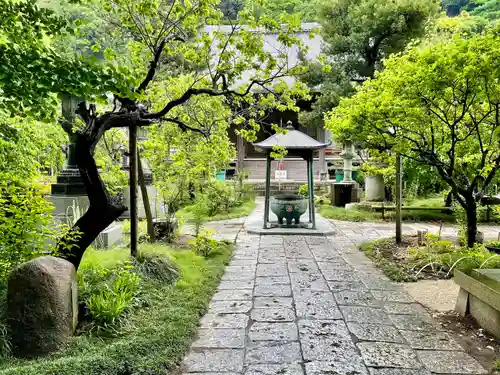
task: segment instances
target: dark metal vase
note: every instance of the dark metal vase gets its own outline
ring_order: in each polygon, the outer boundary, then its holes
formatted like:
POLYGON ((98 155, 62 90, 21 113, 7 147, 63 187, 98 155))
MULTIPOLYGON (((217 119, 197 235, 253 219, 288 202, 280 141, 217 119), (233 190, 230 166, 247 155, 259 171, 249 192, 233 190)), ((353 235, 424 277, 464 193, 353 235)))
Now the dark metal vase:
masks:
POLYGON ((278 218, 278 223, 282 225, 286 220, 286 225, 290 226, 293 222, 296 224, 300 224, 300 219, 301 215, 305 213, 307 209, 308 202, 303 196, 294 194, 286 194, 282 195, 271 197, 270 207, 273 212, 278 218))

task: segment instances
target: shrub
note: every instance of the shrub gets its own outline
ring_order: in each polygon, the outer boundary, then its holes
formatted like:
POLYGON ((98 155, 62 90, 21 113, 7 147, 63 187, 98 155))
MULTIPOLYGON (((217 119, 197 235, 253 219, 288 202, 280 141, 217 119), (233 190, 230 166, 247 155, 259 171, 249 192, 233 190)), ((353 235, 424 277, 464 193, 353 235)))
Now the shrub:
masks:
POLYGON ((12 269, 22 263, 41 255, 45 252, 53 251, 56 226, 52 219, 50 202, 43 197, 38 189, 31 187, 7 186, 6 182, 0 183, 0 279, 5 278, 12 269))
POLYGON ((194 239, 189 242, 189 243, 198 255, 205 256, 203 257, 208 257, 212 251, 216 249, 219 245, 219 241, 215 240, 212 236, 213 235, 213 231, 204 230, 194 239))
POLYGON ((245 184, 245 180, 247 180, 249 175, 248 171, 241 171, 243 172, 238 172, 236 175, 236 186, 235 190, 236 192, 236 196, 238 200, 243 200, 251 198, 254 196, 254 191, 252 185, 249 184, 245 184))
POLYGON ((141 277, 130 269, 117 267, 113 269, 106 269, 99 267, 89 267, 79 274, 79 281, 82 309, 84 310, 83 319, 83 329, 93 335, 100 335, 104 336, 117 334, 126 322, 126 314, 134 307, 141 305, 141 300, 139 297, 141 277))
POLYGON ((298 191, 298 195, 300 195, 307 198, 309 193, 308 192, 308 185, 306 184, 300 186, 298 191))
POLYGON ((233 207, 240 205, 242 202, 236 198, 235 189, 231 184, 225 183, 221 181, 214 181, 216 182, 209 183, 204 190, 204 197, 206 208, 206 213, 208 216, 212 216, 222 212, 227 212, 233 207))
POLYGON ((192 219, 191 221, 194 226, 195 232, 195 236, 199 235, 206 217, 208 211, 207 202, 204 198, 200 198, 202 199, 197 199, 195 204, 190 207, 190 210, 192 214, 192 219))
POLYGON ((156 281, 164 283, 173 283, 179 276, 179 268, 166 256, 157 255, 155 254, 141 253, 133 262, 135 269, 144 277, 156 281))

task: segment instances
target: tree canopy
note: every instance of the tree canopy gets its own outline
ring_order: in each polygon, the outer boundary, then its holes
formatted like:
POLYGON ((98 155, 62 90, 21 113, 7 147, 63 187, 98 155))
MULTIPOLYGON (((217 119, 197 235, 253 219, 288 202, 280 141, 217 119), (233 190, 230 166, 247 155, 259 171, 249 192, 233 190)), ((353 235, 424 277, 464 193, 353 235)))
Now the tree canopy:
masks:
POLYGON ((489 20, 495 20, 500 18, 500 3, 496 0, 473 0, 475 1, 467 0, 443 0, 442 5, 446 12, 447 16, 457 16, 463 11, 470 12, 473 16, 483 17, 489 20))
POLYGON ((321 92, 321 96, 313 106, 312 111, 303 115, 301 119, 306 125, 321 126, 324 112, 330 110, 337 105, 341 97, 352 94, 354 87, 357 83, 373 77, 375 72, 382 67, 381 61, 392 53, 402 51, 410 40, 423 34, 428 20, 435 16, 440 8, 436 0, 419 1, 397 0, 381 3, 376 0, 334 0, 322 2, 320 9, 321 34, 325 42, 324 53, 324 61, 312 64, 310 73, 304 78, 311 88, 321 92))
POLYGON ((304 22, 317 21, 318 18, 317 9, 321 0, 314 0, 311 2, 306 2, 299 0, 222 0, 220 3, 219 7, 227 18, 228 18, 236 21, 239 11, 246 9, 252 13, 256 17, 271 17, 278 20, 283 14, 292 14, 296 15, 304 22))
POLYGON ((217 6, 218 0, 199 0, 191 2, 172 0, 126 0, 75 2, 68 8, 49 2, 46 8, 27 0, 6 0, 0 12, 0 91, 0 109, 9 114, 49 121, 55 119, 60 94, 70 94, 79 98, 76 114, 76 124, 61 120, 61 125, 75 143, 76 159, 90 202, 90 208, 78 221, 71 233, 61 241, 61 255, 78 266, 83 253, 101 231, 124 212, 125 207, 110 196, 97 168, 94 151, 106 132, 116 128, 169 125, 183 132, 194 132, 207 139, 213 133, 220 133, 232 121, 239 125, 240 134, 251 139, 259 128, 258 120, 267 108, 297 110, 295 99, 307 96, 307 90, 299 83, 292 87, 281 81, 286 77, 302 72, 302 67, 290 64, 288 57, 292 45, 302 51, 303 45, 296 36, 301 26, 297 18, 284 16, 279 20, 264 16, 257 20, 251 12, 240 12, 238 21, 224 28, 219 27, 222 15, 217 6), (189 112, 190 104, 205 99, 205 105, 197 104, 199 110, 217 99, 219 104, 211 109, 231 106, 235 111, 219 110, 217 121, 207 121, 200 112, 197 118, 189 112), (270 31, 277 34, 280 45, 271 51, 264 47, 264 33, 270 31))
POLYGON ((500 39, 499 28, 483 34, 475 34, 467 38, 460 34, 451 38, 410 48, 407 53, 389 57, 384 63, 385 69, 376 75, 375 79, 366 81, 353 97, 342 100, 339 106, 327 116, 327 126, 333 133, 336 139, 359 141, 368 149, 397 152, 422 164, 432 166, 450 187, 459 203, 466 209, 469 227, 468 238, 470 244, 476 241, 476 205, 481 199, 500 167, 500 81, 500 39))

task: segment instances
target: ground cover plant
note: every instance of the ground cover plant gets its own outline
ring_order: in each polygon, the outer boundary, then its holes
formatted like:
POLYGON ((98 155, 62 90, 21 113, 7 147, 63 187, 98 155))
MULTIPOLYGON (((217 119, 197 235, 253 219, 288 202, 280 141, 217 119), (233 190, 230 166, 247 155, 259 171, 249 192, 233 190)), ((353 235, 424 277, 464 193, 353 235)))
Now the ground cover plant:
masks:
POLYGON ((404 236, 400 245, 396 244, 395 238, 385 238, 362 244, 359 248, 392 280, 402 282, 409 282, 424 279, 447 279, 452 277, 455 269, 468 273, 473 269, 482 268, 500 268, 500 256, 496 253, 489 251, 483 244, 477 244, 472 248, 457 245, 450 241, 440 239, 435 235, 427 235, 424 245, 419 245, 417 236, 404 236))
POLYGON ((195 335, 197 324, 218 284, 231 252, 231 245, 211 240, 212 247, 205 257, 197 254, 203 252, 195 247, 173 248, 158 244, 141 245, 143 258, 131 263, 127 248, 122 247, 104 251, 90 249, 86 254, 79 270, 79 285, 81 300, 83 305, 78 335, 73 338, 67 346, 60 351, 40 360, 25 361, 9 357, 5 350, 8 345, 0 318, 0 351, 6 355, 0 357, 0 374, 19 375, 82 375, 115 375, 136 374, 147 375, 172 374, 195 335))

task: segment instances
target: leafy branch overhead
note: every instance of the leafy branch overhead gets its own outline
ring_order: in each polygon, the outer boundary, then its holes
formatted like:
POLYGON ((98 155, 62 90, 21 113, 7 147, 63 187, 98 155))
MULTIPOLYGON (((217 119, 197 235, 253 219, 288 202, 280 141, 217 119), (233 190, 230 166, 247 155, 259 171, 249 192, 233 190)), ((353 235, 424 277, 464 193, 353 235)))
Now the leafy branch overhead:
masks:
POLYGON ((70 233, 60 244, 60 254, 78 266, 84 251, 99 233, 127 209, 122 204, 111 198, 98 170, 94 154, 96 147, 106 132, 114 128, 157 125, 169 123, 183 131, 195 132, 206 138, 215 132, 219 136, 228 123, 238 124, 240 134, 251 139, 259 129, 259 119, 269 108, 297 110, 295 100, 309 96, 301 83, 294 84, 288 77, 302 74, 305 69, 289 60, 289 52, 293 47, 302 52, 305 48, 298 35, 302 28, 299 20, 292 16, 275 19, 262 17, 257 21, 250 12, 241 12, 237 23, 218 27, 222 14, 217 8, 218 0, 110 0, 69 3, 57 12, 51 9, 38 7, 36 2, 25 0, 6 0, 6 6, 0 10, 0 53, 3 59, 0 69, 0 110, 13 115, 26 115, 45 120, 54 119, 60 94, 80 98, 75 110, 76 124, 62 120, 61 125, 75 143, 75 157, 91 206, 72 229, 83 234, 76 242, 70 233), (276 43, 269 49, 264 36, 270 32, 276 34, 276 43), (200 104, 198 97, 208 102, 216 100, 212 109, 200 104), (220 107, 219 117, 212 111, 220 107), (226 111, 229 106, 235 111, 226 111))
POLYGON ((434 168, 451 189, 456 199, 468 214, 469 241, 475 242, 477 204, 483 197, 500 168, 500 85, 498 79, 500 75, 500 32, 499 28, 467 37, 462 34, 436 42, 411 47, 405 55, 391 57, 385 61, 385 70, 376 75, 375 79, 366 82, 352 98, 342 100, 338 108, 332 111, 327 119, 327 125, 339 140, 354 140, 362 142, 365 148, 383 151, 391 150, 400 153, 407 158, 434 168))
MULTIPOLYGON (((288 49, 295 44, 303 48, 295 34, 301 25, 293 20, 284 27, 275 20, 261 20, 258 25, 250 16, 241 19, 247 26, 233 24, 220 31, 217 27, 205 26, 205 22, 215 23, 220 16, 213 0, 201 0, 193 3, 177 1, 136 1, 112 1, 104 5, 105 17, 113 27, 111 37, 131 37, 128 44, 112 51, 107 47, 99 59, 97 53, 61 53, 54 46, 52 41, 70 34, 84 32, 85 17, 70 21, 28 2, 10 2, 1 10, 3 35, 0 45, 7 59, 1 68, 4 105, 10 112, 29 109, 34 115, 49 115, 53 111, 57 92, 67 92, 89 101, 105 103, 111 93, 116 101, 114 110, 100 113, 86 107, 80 107, 79 114, 87 125, 86 132, 97 136, 105 130, 133 123, 139 126, 150 125, 159 121, 171 121, 186 129, 200 131, 204 129, 193 129, 179 119, 167 116, 175 107, 182 105, 197 95, 233 97, 235 101, 255 104, 254 91, 272 92, 272 87, 280 79, 300 72, 300 66, 289 66, 288 49), (139 104, 147 98, 147 90, 155 79, 169 74, 168 59, 180 55, 188 64, 195 64, 198 68, 193 74, 193 84, 183 94, 164 103, 163 107, 156 111, 139 104), (283 49, 268 52, 263 49, 263 30, 276 32, 283 49), (117 54, 130 55, 125 62, 117 54), (238 85, 245 74, 243 85, 238 85)), ((98 52, 103 46, 95 42, 91 49, 98 52)), ((289 99, 286 103, 274 103, 293 107, 293 101, 289 99)), ((304 90, 298 89, 296 94, 305 95, 304 90)))

